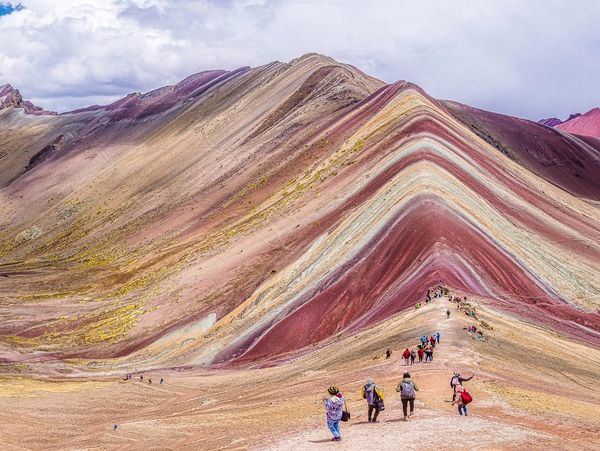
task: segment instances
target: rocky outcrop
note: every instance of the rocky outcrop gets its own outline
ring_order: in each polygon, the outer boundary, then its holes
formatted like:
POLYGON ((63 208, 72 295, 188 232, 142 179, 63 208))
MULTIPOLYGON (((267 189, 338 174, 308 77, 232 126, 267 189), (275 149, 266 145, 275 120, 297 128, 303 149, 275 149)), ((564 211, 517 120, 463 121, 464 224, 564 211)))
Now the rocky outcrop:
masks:
POLYGON ((542 119, 537 122, 539 123, 550 127, 554 127, 557 125, 561 124, 562 122, 560 119, 556 118, 549 118, 547 119, 542 119))
POLYGON ((55 115, 57 113, 44 110, 44 109, 35 105, 29 101, 24 100, 18 89, 13 88, 10 84, 0 86, 0 110, 13 107, 14 108, 22 109, 25 113, 35 115, 55 115))

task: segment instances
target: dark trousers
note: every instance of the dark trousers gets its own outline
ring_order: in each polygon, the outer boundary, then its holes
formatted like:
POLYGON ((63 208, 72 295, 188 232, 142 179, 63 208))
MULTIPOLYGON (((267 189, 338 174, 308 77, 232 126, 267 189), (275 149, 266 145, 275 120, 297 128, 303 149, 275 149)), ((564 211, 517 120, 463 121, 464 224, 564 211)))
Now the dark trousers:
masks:
POLYGON ((368 408, 368 421, 376 421, 379 413, 380 412, 379 408, 378 410, 375 405, 369 405, 368 408), (372 418, 372 415, 373 411, 375 412, 372 418))
POLYGON ((410 413, 413 414, 414 410, 414 397, 413 399, 409 399, 401 398, 404 416, 405 417, 407 417, 408 416, 407 411, 408 404, 410 403, 410 413))

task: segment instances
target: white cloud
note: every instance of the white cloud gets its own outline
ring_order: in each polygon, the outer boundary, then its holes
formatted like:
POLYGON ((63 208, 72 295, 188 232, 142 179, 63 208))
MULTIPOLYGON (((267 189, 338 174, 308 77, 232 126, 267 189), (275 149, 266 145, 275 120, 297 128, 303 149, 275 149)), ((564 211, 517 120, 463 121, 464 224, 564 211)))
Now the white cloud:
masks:
POLYGON ((527 1, 455 0, 419 2, 409 1, 372 1, 192 0, 32 0, 22 2, 27 9, 0 18, 0 43, 0 63, 0 83, 11 83, 43 106, 63 110, 87 105, 91 98, 110 100, 132 91, 143 91, 171 83, 200 70, 264 64, 273 60, 287 61, 311 50, 328 54, 385 80, 407 79, 419 84, 433 96, 458 100, 480 107, 533 118, 557 115, 563 117, 573 111, 584 111, 600 104, 600 91, 597 87, 600 71, 600 1, 534 0, 527 1))

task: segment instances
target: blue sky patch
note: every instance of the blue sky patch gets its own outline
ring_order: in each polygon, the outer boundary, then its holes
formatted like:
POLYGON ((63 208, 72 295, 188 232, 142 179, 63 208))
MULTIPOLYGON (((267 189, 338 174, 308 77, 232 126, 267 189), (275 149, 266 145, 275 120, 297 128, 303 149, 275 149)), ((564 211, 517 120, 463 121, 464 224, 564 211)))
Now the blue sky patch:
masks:
POLYGON ((24 7, 21 3, 15 5, 11 3, 8 3, 0 2, 0 16, 8 15, 16 11, 19 11, 25 8, 24 7))

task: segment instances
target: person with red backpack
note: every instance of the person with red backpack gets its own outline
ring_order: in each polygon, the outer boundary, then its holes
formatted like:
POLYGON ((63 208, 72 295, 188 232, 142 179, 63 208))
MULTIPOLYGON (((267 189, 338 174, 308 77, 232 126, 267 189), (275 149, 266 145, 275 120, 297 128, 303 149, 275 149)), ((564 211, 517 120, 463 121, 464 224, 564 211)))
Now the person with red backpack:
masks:
POLYGON ((410 350, 407 347, 406 350, 403 352, 402 357, 403 357, 405 361, 405 365, 409 365, 409 361, 411 354, 410 350))
POLYGON ((463 386, 459 385, 456 390, 457 390, 453 398, 451 405, 458 404, 458 411, 459 415, 468 416, 467 405, 471 402, 473 398, 470 394, 463 386))
POLYGON ((419 347, 418 351, 419 363, 422 363, 425 353, 425 349, 424 351, 423 347, 419 347))
POLYGON ((403 421, 407 421, 409 416, 413 415, 414 411, 415 391, 419 390, 416 384, 411 378, 410 373, 406 372, 403 376, 403 380, 396 386, 396 391, 401 393, 401 398, 403 409, 404 416, 403 421), (408 406, 410 403, 410 414, 408 414, 408 406))
POLYGON ((468 377, 463 377, 459 372, 455 372, 451 379, 450 384, 450 385, 453 390, 453 394, 457 392, 457 387, 462 386, 463 382, 471 380, 474 376, 474 374, 467 378, 468 377))

